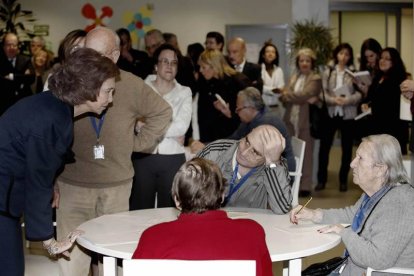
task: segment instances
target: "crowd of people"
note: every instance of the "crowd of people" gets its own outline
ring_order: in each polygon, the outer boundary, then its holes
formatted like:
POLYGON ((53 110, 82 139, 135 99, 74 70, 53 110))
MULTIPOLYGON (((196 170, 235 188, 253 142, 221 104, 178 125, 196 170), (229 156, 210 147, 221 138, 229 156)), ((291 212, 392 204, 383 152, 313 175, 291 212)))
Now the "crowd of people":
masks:
MULTIPOLYGON (((321 233, 336 232, 342 236, 350 257, 345 271, 351 276, 368 266, 412 265, 406 262, 414 252, 410 231, 395 235, 395 239, 407 241, 409 249, 395 246, 392 258, 380 248, 390 245, 381 238, 406 228, 405 223, 412 222, 396 208, 387 209, 388 204, 396 197, 405 199, 401 204, 411 204, 413 190, 401 164, 401 154, 407 154, 409 125, 400 119, 400 94, 413 100, 414 82, 410 80, 398 50, 390 47, 383 48, 374 38, 367 39, 361 46, 359 71, 369 71, 370 83, 355 78, 354 51, 348 43, 341 43, 333 50, 331 60, 322 72, 318 71, 314 49, 301 48, 293 58, 294 70, 290 75, 280 67, 278 47, 270 41, 264 42, 256 63, 246 60, 247 46, 242 37, 231 38, 226 42, 220 32, 208 32, 204 46, 199 43, 189 44, 186 55, 182 55, 176 34, 153 29, 145 34, 145 51, 133 49, 129 30, 122 28, 115 31, 103 26, 89 31, 73 30, 62 39, 55 59, 40 36, 31 40, 30 56, 20 54, 18 35, 11 33, 4 34, 0 59, 0 157, 0 187, 1 191, 0 208, 0 243, 0 264, 10 270, 10 275, 23 275, 24 267, 21 240, 20 219, 24 215, 26 238, 42 241, 51 254, 63 254, 71 257, 58 259, 61 275, 88 275, 91 263, 98 263, 98 257, 73 244, 80 232, 75 229, 82 223, 102 215, 131 210, 176 206, 182 213, 176 222, 150 228, 142 236, 134 257, 141 258, 160 258, 163 246, 169 246, 165 240, 174 230, 178 239, 191 239, 195 243, 206 243, 205 248, 224 243, 209 228, 220 227, 222 232, 236 233, 243 227, 249 231, 237 235, 244 240, 243 246, 235 240, 225 240, 229 248, 222 257, 255 258, 258 275, 271 275, 271 265, 262 227, 250 221, 234 221, 217 209, 224 206, 268 209, 275 214, 290 214, 293 224, 304 218, 319 223, 335 223, 332 227, 322 229, 321 233), (354 171, 353 180, 365 193, 353 207, 337 210, 313 210, 292 206, 292 181, 289 172, 297 169, 290 138, 294 136, 306 142, 299 196, 305 197, 326 188, 330 149, 339 129, 342 153, 339 175, 339 190, 346 193, 350 168, 354 171), (314 188, 312 174, 315 138, 311 134, 310 107, 327 105, 329 116, 320 142, 317 184, 314 188), (190 232, 199 230, 185 227, 195 220, 205 224, 203 238, 190 232), (56 207, 57 240, 53 239, 52 207, 56 207), (353 146, 361 141, 355 159, 351 163, 353 146), (371 113, 361 120, 354 120, 362 112, 371 113), (367 257, 369 248, 375 248, 375 257, 367 257), (383 217, 392 222, 392 227, 380 222, 383 217), (353 228, 345 228, 337 223, 351 223, 353 228)), ((215 251, 188 252, 188 248, 181 248, 181 255, 192 259, 221 257, 208 253, 215 251)))

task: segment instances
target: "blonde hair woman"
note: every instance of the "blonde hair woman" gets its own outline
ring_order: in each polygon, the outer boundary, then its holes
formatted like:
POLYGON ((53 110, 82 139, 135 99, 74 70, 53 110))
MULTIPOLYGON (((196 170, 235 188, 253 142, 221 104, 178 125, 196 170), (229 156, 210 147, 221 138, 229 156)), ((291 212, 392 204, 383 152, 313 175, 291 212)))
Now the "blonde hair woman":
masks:
POLYGON ((226 137, 233 133, 239 124, 239 119, 235 111, 236 105, 237 93, 250 85, 250 80, 244 75, 231 68, 220 51, 216 50, 206 50, 201 55, 199 59, 200 71, 201 75, 198 81, 199 94, 198 105, 198 121, 200 133, 200 140, 203 142, 209 142, 226 137))
POLYGON ((316 55, 310 48, 303 48, 298 51, 295 61, 296 67, 296 71, 291 77, 289 81, 288 87, 284 90, 280 99, 286 106, 286 111, 284 117, 285 122, 291 135, 300 138, 306 142, 305 154, 300 189, 300 196, 309 196, 312 184, 312 167, 313 145, 314 141, 310 133, 309 112, 309 105, 318 102, 318 97, 322 88, 322 83, 320 75, 315 72, 315 67, 316 55))

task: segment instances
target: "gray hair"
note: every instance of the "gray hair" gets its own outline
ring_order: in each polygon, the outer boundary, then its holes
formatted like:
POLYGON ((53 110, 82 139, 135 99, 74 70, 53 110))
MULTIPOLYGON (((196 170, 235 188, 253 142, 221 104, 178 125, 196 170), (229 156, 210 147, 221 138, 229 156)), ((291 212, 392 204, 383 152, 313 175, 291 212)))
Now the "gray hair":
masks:
POLYGON ((242 97, 243 102, 244 106, 247 106, 252 107, 259 111, 263 109, 265 106, 261 95, 258 89, 254 87, 248 87, 244 89, 240 91, 239 90, 238 96, 242 97))
POLYGON ((374 161, 378 164, 387 166, 387 170, 384 176, 385 180, 384 183, 387 185, 393 185, 397 183, 404 184, 408 184, 410 180, 405 169, 403 165, 401 150, 400 144, 397 139, 390 135, 386 134, 382 134, 378 135, 373 135, 362 138, 362 142, 366 142, 370 144, 373 148, 372 157, 374 161))
POLYGON ((157 42, 162 43, 160 44, 165 43, 165 38, 164 40, 163 33, 158 29, 152 29, 145 33, 145 37, 154 36, 156 38, 157 42))

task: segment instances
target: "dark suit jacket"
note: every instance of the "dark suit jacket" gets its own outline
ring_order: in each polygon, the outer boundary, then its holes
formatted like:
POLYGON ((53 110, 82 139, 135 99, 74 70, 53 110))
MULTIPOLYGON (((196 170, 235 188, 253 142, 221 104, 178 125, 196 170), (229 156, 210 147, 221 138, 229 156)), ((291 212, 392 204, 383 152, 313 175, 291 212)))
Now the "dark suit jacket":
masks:
POLYGON ((0 57, 0 91, 1 89, 0 98, 0 116, 7 109, 16 102, 22 98, 27 96, 32 95, 31 89, 30 85, 34 82, 35 78, 34 72, 31 61, 30 57, 18 54, 16 57, 15 68, 12 64, 8 59, 4 52, 1 52, 0 57), (11 73, 14 75, 13 80, 6 79, 5 77, 11 73), (31 72, 31 74, 24 74, 28 68, 31 72))
POLYGON ((256 87, 262 94, 263 85, 263 81, 261 77, 261 69, 260 65, 246 61, 245 65, 244 66, 243 71, 242 73, 246 75, 251 81, 253 86, 256 87))

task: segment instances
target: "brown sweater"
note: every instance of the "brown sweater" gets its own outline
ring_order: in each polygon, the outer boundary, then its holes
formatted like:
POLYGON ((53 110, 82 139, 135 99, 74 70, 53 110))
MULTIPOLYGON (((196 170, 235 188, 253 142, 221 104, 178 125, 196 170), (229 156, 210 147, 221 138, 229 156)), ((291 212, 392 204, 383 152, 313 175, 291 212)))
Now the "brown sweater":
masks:
MULTIPOLYGON (((170 105, 139 78, 130 73, 121 70, 120 80, 117 81, 112 105, 107 109, 100 135, 100 144, 104 146, 105 159, 94 159, 93 148, 97 141, 97 136, 88 115, 76 118, 74 125, 74 141, 72 149, 75 154, 76 163, 66 164, 64 171, 60 176, 60 180, 71 185, 82 186, 90 188, 104 188, 117 186, 130 182, 134 174, 131 158, 132 151, 149 151, 162 140, 163 136, 171 122, 172 111, 170 105), (138 135, 134 135, 135 122, 137 118, 145 118, 146 125, 142 127, 138 135)), ((100 121, 96 120, 98 126, 100 121)))

